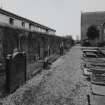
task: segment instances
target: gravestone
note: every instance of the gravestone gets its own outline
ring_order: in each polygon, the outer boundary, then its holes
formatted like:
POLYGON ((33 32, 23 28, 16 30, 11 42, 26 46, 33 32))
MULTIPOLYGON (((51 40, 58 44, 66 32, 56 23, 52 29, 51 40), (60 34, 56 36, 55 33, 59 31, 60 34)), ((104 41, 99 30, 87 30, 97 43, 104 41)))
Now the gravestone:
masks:
POLYGON ((19 86, 24 84, 26 80, 26 54, 22 52, 16 52, 12 55, 8 55, 6 61, 6 89, 8 93, 14 92, 19 86))

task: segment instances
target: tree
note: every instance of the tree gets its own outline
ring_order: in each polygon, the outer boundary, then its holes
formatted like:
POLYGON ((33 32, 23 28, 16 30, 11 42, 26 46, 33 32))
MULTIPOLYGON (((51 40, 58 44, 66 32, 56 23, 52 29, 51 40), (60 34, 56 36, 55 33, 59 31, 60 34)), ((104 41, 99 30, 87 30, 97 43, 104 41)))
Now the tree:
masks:
POLYGON ((87 31, 87 35, 88 39, 93 40, 99 37, 99 29, 98 31, 97 26, 93 25, 89 27, 87 31))
POLYGON ((70 35, 66 35, 65 37, 69 42, 70 43, 73 45, 75 41, 74 40, 72 36, 70 35))

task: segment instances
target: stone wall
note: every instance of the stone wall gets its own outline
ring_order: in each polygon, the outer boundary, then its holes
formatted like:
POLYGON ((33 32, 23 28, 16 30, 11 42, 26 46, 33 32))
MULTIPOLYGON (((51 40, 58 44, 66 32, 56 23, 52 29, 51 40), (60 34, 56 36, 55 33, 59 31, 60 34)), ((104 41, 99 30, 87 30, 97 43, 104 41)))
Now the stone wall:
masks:
MULTIPOLYGON (((50 49, 50 53, 53 54, 59 54, 60 48, 59 50, 61 42, 65 43, 64 46, 66 46, 66 42, 68 40, 64 38, 59 36, 45 34, 43 33, 34 32, 27 30, 20 29, 6 26, 0 26, 0 50, 1 48, 0 53, 0 57, 1 57, 5 59, 7 55, 8 54, 12 54, 14 50, 15 49, 19 49, 17 50, 26 52, 27 56, 27 62, 31 63, 32 62, 33 62, 38 59, 36 58, 43 59, 44 59, 44 56, 45 58, 47 51, 48 53, 48 49, 50 49)), ((70 43, 69 43, 70 45, 72 44, 70 43)))

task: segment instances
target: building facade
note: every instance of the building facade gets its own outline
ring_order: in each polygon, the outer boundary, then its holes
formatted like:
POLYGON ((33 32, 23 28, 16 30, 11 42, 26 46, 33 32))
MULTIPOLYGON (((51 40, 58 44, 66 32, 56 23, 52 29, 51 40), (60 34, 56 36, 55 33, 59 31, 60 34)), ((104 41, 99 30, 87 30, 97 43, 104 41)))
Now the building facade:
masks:
POLYGON ((89 27, 93 25, 97 26, 97 27, 99 31, 99 38, 96 40, 100 42, 105 41, 105 12, 83 12, 85 13, 81 13, 81 41, 85 40, 86 38, 87 40, 87 35, 86 34, 89 27))
POLYGON ((20 28, 27 29, 33 31, 44 33, 54 35, 56 31, 57 30, 52 29, 48 27, 35 22, 25 18, 17 15, 15 14, 2 9, 0 9, 0 23, 6 24, 12 26, 20 28))

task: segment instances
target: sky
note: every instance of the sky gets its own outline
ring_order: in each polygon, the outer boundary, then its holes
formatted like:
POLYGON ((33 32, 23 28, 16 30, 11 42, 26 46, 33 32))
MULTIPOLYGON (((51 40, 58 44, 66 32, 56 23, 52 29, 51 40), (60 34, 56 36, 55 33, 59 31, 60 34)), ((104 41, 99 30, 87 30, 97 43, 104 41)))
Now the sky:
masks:
POLYGON ((81 12, 92 11, 105 11, 105 0, 0 0, 0 7, 2 7, 4 9, 19 15, 23 17, 27 18, 44 25, 52 28, 56 30, 56 34, 61 36, 70 35, 72 35, 74 39, 75 38, 78 36, 80 36, 80 31, 81 25, 80 27, 81 17, 81 12))

